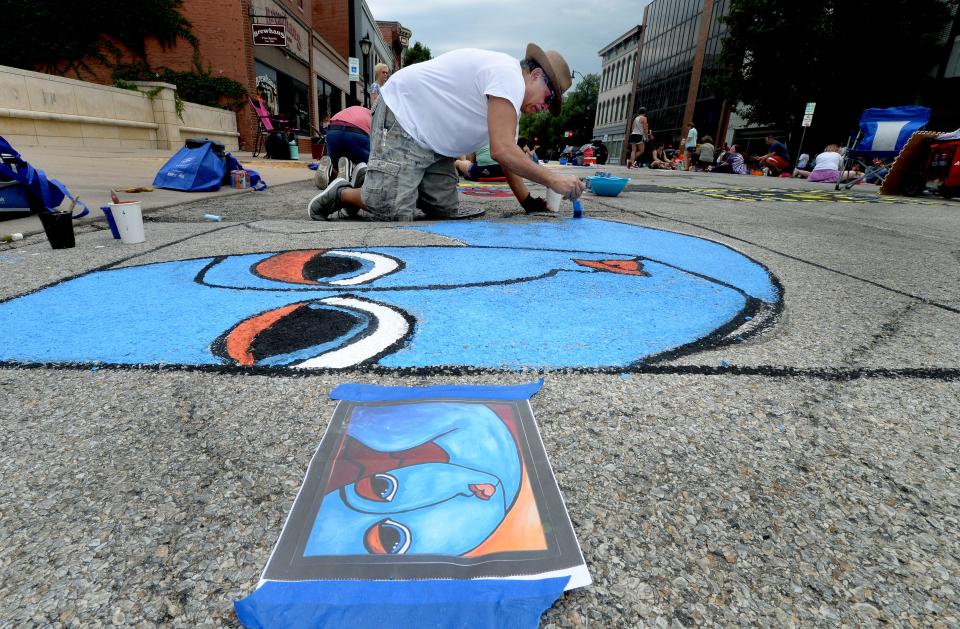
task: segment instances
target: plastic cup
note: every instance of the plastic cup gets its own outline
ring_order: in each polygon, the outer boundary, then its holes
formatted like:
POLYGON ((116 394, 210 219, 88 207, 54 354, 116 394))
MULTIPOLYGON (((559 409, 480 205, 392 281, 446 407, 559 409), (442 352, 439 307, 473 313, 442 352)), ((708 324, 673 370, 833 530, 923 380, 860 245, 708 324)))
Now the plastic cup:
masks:
POLYGON ((546 202, 548 209, 552 212, 559 212, 562 201, 562 196, 560 193, 556 192, 551 189, 547 189, 546 196, 546 202))
POLYGON ((126 202, 117 204, 113 203, 109 204, 111 211, 119 232, 121 241, 126 244, 133 244, 145 242, 145 236, 142 215, 142 210, 140 202, 126 202))

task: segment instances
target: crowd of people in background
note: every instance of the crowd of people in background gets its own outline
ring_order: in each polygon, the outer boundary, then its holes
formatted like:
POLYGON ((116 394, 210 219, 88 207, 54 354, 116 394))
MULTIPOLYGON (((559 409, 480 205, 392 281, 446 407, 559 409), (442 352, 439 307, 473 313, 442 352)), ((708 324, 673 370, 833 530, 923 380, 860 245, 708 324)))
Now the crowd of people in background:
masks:
POLYGON ((836 144, 829 144, 812 161, 806 153, 801 155, 794 165, 785 143, 770 135, 765 138, 765 153, 749 155, 742 153, 735 144, 729 145, 725 142, 715 143, 710 135, 701 136, 692 120, 685 127, 685 134, 677 148, 663 142, 647 145, 654 137, 645 108, 640 108, 631 128, 629 155, 626 164, 628 168, 648 167, 657 170, 677 170, 745 175, 759 175, 804 178, 811 182, 828 183, 841 183, 855 180, 863 177, 863 169, 859 164, 841 172, 844 163, 843 150, 836 144))

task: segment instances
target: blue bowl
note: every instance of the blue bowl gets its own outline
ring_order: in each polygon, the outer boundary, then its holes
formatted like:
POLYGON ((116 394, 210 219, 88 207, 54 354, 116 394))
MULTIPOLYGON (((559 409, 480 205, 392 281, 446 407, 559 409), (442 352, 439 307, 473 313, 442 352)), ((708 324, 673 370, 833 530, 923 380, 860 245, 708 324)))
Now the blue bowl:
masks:
POLYGON ((594 176, 589 178, 590 187, 594 194, 601 196, 607 196, 614 197, 620 194, 631 180, 629 178, 611 177, 602 177, 594 176))

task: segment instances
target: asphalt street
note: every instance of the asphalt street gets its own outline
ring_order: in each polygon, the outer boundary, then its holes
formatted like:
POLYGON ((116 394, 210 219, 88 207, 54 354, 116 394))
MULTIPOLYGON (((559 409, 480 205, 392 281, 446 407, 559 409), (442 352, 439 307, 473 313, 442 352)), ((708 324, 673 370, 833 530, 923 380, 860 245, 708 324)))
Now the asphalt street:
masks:
MULTIPOLYGON (((346 369, 303 370, 78 359, 74 339, 93 324, 126 325, 122 317, 66 299, 35 317, 52 322, 63 360, 38 360, 9 346, 8 332, 23 322, 6 313, 18 297, 54 289, 70 277, 161 262, 304 249, 463 247, 465 240, 396 223, 308 220, 305 203, 317 191, 309 180, 149 209, 144 244, 114 242, 103 221, 77 225, 77 248, 52 251, 42 233, 0 247, 0 325, 9 358, 0 364, 0 626, 237 626, 231 603, 253 591, 336 403, 326 398, 333 386, 348 382, 408 385, 546 382, 531 404, 594 584, 565 594, 542 618, 543 627, 686 627, 699 625, 960 627, 960 202, 882 197, 869 185, 834 194, 832 187, 795 180, 609 168, 632 178, 632 185, 617 198, 585 197, 585 225, 595 230, 637 226, 713 241, 767 269, 780 297, 760 305, 754 315, 674 352, 620 366, 444 364, 432 367, 359 366, 346 369)), ((567 205, 559 215, 526 216, 511 198, 491 196, 481 186, 479 195, 461 194, 461 205, 484 208, 493 234, 573 229, 567 205)), ((503 322, 504 342, 523 342, 524 331, 579 324, 576 303, 559 298, 545 306, 520 293, 536 317, 519 310, 470 314, 503 322)), ((661 330, 644 317, 615 311, 598 343, 626 342, 636 330, 661 330)), ((214 313, 198 310, 166 322, 172 334, 214 313)), ((162 288, 144 283, 134 302, 162 288)))

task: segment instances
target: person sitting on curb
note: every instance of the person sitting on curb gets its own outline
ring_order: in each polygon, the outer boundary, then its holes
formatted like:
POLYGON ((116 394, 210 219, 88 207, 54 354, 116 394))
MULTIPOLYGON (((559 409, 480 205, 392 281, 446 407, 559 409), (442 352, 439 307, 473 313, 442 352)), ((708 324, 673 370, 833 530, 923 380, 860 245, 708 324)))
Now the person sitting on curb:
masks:
POLYGON ((712 142, 712 137, 708 135, 703 137, 703 142, 698 146, 696 155, 695 166, 697 171, 704 172, 708 172, 712 169, 715 157, 715 147, 712 142))
POLYGON ((331 118, 326 129, 326 154, 320 159, 318 169, 314 179, 315 185, 321 189, 325 189, 333 177, 349 178, 354 164, 366 163, 369 159, 370 145, 371 111, 365 107, 353 106, 340 111, 331 118), (337 169, 332 168, 336 163, 337 169))
POLYGON ((455 161, 455 167, 465 179, 476 182, 482 179, 503 178, 504 176, 503 170, 497 162, 490 157, 490 146, 487 144, 469 156, 455 161))
POLYGON ((772 136, 768 135, 765 140, 768 147, 768 152, 759 158, 760 167, 768 169, 770 175, 775 176, 779 176, 782 172, 787 171, 790 167, 790 163, 789 154, 785 145, 777 140, 772 136))
POLYGON ((840 147, 836 144, 830 144, 825 147, 823 152, 817 155, 814 161, 812 171, 798 168, 793 171, 793 176, 806 179, 811 182, 826 183, 841 183, 854 180, 863 174, 853 170, 848 170, 840 173, 843 158, 839 151, 840 147))
POLYGON ((661 141, 652 152, 652 160, 649 167, 652 169, 666 169, 668 170, 673 169, 673 164, 666 155, 665 150, 665 145, 661 141))
POLYGON ((457 156, 472 153, 489 141, 491 157, 499 163, 516 198, 527 212, 547 211, 545 199, 531 196, 522 178, 537 182, 571 200, 580 197, 585 185, 577 176, 558 174, 530 161, 515 141, 519 115, 550 111, 554 116, 560 113, 563 93, 571 86, 569 66, 560 54, 529 43, 523 62, 502 53, 473 49, 456 50, 399 70, 383 88, 373 110, 371 157, 365 168, 358 167, 350 182, 340 176, 308 203, 308 213, 314 220, 325 220, 341 209, 358 216, 375 220, 413 220, 417 208, 433 219, 466 218, 480 213, 460 213, 457 171, 454 164, 457 156))
POLYGON ((724 173, 741 175, 745 175, 749 174, 744 158, 738 151, 734 144, 726 150, 722 156, 719 164, 713 168, 712 172, 717 173, 724 173))

